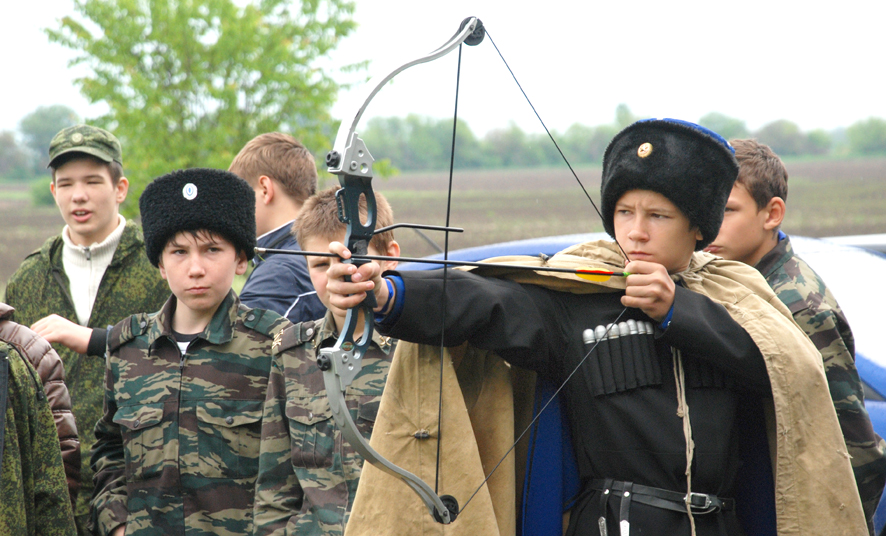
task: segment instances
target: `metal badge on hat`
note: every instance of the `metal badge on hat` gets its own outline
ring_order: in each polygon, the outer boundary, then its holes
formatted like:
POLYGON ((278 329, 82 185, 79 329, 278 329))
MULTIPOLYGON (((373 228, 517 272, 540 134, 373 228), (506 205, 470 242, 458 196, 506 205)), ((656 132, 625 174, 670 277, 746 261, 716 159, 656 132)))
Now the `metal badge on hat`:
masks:
POLYGON ((182 190, 183 197, 187 200, 192 200, 196 198, 198 191, 196 185, 192 183, 187 183, 182 190))

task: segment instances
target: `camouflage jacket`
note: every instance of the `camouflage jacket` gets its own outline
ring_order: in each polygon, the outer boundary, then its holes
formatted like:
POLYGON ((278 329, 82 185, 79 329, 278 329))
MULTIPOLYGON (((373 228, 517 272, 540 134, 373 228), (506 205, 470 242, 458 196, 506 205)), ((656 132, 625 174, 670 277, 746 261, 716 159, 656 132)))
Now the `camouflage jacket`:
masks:
POLYGON ((81 484, 81 454, 79 436, 71 406, 71 398, 65 382, 65 372, 60 357, 47 341, 28 328, 10 320, 14 310, 5 303, 0 302, 0 341, 13 345, 24 358, 34 367, 40 379, 54 418, 67 480, 68 490, 72 501, 76 501, 81 484))
MULTIPOLYGON (((328 313, 322 321, 301 323, 287 328, 275 348, 264 409, 259 476, 256 486, 254 523, 256 535, 342 535, 352 507, 363 463, 362 457, 345 441, 332 416, 322 374, 316 363, 317 348, 333 345, 335 324, 328 313)), ((395 342, 376 333, 371 346, 364 357, 362 370, 347 389, 346 403, 351 415, 364 437, 370 437, 389 369, 395 342)))
POLYGON ((785 237, 768 253, 755 266, 766 279, 778 297, 790 310, 795 320, 821 353, 830 391, 848 450, 867 519, 870 524, 886 482, 886 442, 875 433, 864 405, 863 390, 856 367, 853 335, 844 315, 837 302, 823 281, 806 262, 794 254, 789 238, 785 237))
POLYGON ((2 464, 2 480, 0 484, 0 534, 21 536, 48 535, 73 536, 76 532, 55 425, 46 396, 34 370, 12 345, 0 342, 0 360, 9 364, 8 391, 2 464))
MULTIPOLYGON (((101 282, 88 326, 102 328, 115 324, 131 314, 157 311, 169 295, 169 289, 157 270, 148 261, 139 227, 131 221, 127 221, 119 244, 101 282)), ((28 327, 49 314, 55 313, 76 323, 77 319, 70 293, 69 281, 64 271, 62 259, 63 240, 60 235, 46 241, 40 249, 30 254, 9 280, 4 301, 15 308, 13 320, 28 327)), ((71 395, 74 416, 81 433, 81 451, 83 460, 87 460, 94 440, 90 431, 101 416, 103 391, 104 359, 77 353, 57 343, 55 349, 65 366, 67 387, 71 395)), ((84 534, 93 487, 93 472, 84 464, 81 473, 81 489, 74 509, 80 533, 84 534)))
POLYGON ((125 522, 127 535, 198 535, 209 534, 246 535, 252 533, 252 512, 262 418, 273 337, 290 323, 275 313, 241 305, 231 290, 201 335, 191 343, 183 356, 172 335, 170 320, 177 302, 173 295, 158 313, 135 315, 117 324, 109 335, 104 414, 94 429, 97 441, 91 461, 96 474, 96 493, 93 499, 93 517, 98 534, 103 536, 125 522))

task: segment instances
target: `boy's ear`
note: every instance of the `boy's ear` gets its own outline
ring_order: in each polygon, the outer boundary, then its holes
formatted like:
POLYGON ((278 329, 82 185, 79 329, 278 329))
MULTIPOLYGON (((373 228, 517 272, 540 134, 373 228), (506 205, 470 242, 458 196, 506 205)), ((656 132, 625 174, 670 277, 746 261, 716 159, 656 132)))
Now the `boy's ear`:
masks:
POLYGON ((262 203, 266 205, 272 202, 276 194, 276 190, 274 182, 271 178, 265 175, 259 177, 256 191, 256 195, 262 203))
POLYGON ((248 259, 246 253, 241 250, 237 250, 237 262, 235 270, 235 275, 243 275, 247 271, 248 265, 248 259))
POLYGON ((783 199, 779 197, 773 197, 763 210, 767 211, 767 216, 764 222, 764 229, 771 231, 777 229, 781 224, 785 216, 786 205, 783 199))
POLYGON ((118 205, 123 203, 126 198, 128 193, 129 183, 128 179, 123 175, 118 181, 115 188, 116 201, 118 205))
MULTIPOLYGON (((386 249, 383 255, 390 257, 399 257, 401 252, 399 244, 395 240, 391 240, 386 249)), ((398 265, 398 261, 395 261, 383 261, 382 266, 382 270, 390 270, 394 269, 398 265)))
POLYGON ((162 252, 161 255, 158 261, 158 266, 160 273, 162 279, 167 280, 167 274, 165 270, 162 257, 162 252))

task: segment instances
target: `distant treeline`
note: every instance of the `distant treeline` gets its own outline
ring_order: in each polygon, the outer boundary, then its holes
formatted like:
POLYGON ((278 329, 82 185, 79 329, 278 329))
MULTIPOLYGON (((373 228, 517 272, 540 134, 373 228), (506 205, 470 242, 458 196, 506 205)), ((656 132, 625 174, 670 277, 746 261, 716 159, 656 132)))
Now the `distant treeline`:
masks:
MULTIPOLYGON (((754 138, 768 145, 782 157, 825 155, 838 157, 886 154, 886 120, 874 117, 832 131, 818 130, 803 132, 795 123, 783 119, 772 122, 755 131, 749 130, 744 121, 714 112, 701 117, 697 122, 729 139, 754 138)), ((410 115, 406 117, 372 118, 360 133, 375 158, 388 158, 392 166, 403 171, 437 170, 449 168, 452 137, 452 120, 410 115)), ((479 139, 464 121, 458 120, 454 168, 465 169, 549 166, 563 163, 556 149, 545 133, 526 133, 513 123, 508 128, 492 130, 479 139)), ((616 109, 616 119, 612 124, 589 126, 575 123, 564 132, 551 132, 570 164, 600 164, 608 143, 617 132, 637 119, 624 104, 616 109)))
MULTIPOLYGON (((794 123, 783 119, 772 122, 755 131, 748 130, 744 121, 718 113, 710 113, 699 119, 699 123, 729 139, 753 137, 768 145, 782 157, 821 155, 838 157, 886 154, 886 120, 874 117, 832 131, 816 130, 804 132, 794 123)), ((390 162, 378 165, 380 174, 388 173, 388 166, 405 171, 437 170, 448 169, 452 142, 452 120, 410 115, 406 117, 372 118, 360 133, 374 157, 390 162)), ((458 120, 454 167, 461 169, 492 169, 518 167, 539 167, 562 164, 561 158, 546 134, 526 133, 513 123, 506 128, 493 130, 481 138, 474 134, 466 122, 458 120)), ((19 126, 19 132, 0 131, 0 178, 26 180, 46 176, 47 150, 51 138, 60 129, 80 121, 76 113, 66 106, 56 105, 37 109, 24 117, 19 126)), ((553 136, 569 162, 575 165, 600 164, 608 143, 618 131, 640 118, 632 114, 627 105, 618 105, 613 123, 595 126, 574 124, 563 132, 553 131, 553 136)), ((42 184, 38 191, 42 196, 41 202, 52 203, 47 190, 42 184)), ((324 159, 326 147, 315 147, 319 163, 324 159)))

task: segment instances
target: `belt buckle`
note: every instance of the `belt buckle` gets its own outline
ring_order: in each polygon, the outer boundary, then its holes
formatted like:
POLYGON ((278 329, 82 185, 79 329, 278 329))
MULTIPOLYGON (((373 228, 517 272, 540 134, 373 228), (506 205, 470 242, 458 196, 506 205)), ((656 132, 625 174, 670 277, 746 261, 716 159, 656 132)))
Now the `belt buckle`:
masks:
POLYGON ((713 504, 710 495, 702 493, 691 492, 686 495, 686 501, 690 509, 695 513, 704 514, 716 511, 719 508, 713 504), (701 500, 704 505, 698 505, 695 500, 696 498, 701 500))

